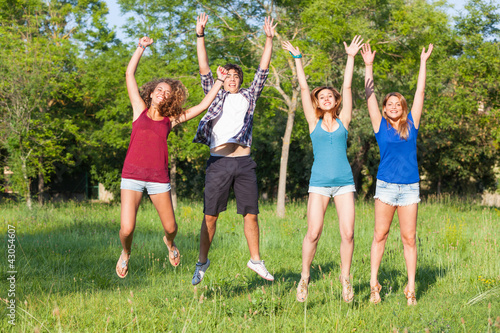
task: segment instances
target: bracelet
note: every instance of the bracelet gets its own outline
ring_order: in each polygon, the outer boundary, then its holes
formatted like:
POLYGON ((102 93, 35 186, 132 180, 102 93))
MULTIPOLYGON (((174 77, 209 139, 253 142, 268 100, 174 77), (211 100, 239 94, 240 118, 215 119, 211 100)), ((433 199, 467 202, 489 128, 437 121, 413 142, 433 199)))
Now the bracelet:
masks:
POLYGON ((302 58, 302 54, 294 55, 291 53, 291 51, 288 52, 292 55, 293 58, 302 58))
POLYGON ((144 51, 146 48, 146 46, 142 45, 139 41, 138 47, 141 47, 144 51))
POLYGON ((204 32, 201 34, 196 33, 196 36, 199 38, 206 36, 204 34, 204 32))
POLYGON ((219 78, 217 78, 217 81, 221 81, 223 84, 224 82, 225 81, 219 78))

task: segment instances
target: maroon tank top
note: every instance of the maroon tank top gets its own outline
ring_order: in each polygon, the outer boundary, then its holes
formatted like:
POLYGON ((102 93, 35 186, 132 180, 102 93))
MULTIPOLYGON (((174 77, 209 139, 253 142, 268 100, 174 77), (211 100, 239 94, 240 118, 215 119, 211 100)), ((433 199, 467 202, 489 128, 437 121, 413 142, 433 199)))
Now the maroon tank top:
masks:
POLYGON ((133 122, 132 127, 131 139, 122 171, 122 178, 161 183, 169 183, 168 154, 167 138, 171 129, 171 123, 169 118, 167 117, 159 121, 154 121, 147 116, 147 109, 141 113, 138 119, 133 122))

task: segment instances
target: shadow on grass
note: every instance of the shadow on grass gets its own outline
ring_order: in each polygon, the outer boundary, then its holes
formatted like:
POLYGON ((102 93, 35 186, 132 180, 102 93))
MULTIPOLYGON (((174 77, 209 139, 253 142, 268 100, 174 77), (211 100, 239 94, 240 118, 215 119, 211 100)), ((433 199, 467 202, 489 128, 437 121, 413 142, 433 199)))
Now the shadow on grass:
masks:
MULTIPOLYGON (((378 278, 382 287, 380 294, 382 301, 391 294, 395 294, 399 293, 402 294, 406 284, 406 271, 403 271, 395 269, 386 269, 380 268, 378 278), (405 282, 400 283, 401 280, 405 282)), ((443 278, 446 273, 446 269, 428 265, 420 266, 417 265, 417 271, 415 279, 416 285, 416 296, 417 300, 425 294, 430 287, 435 284, 438 278, 443 278)), ((360 297, 365 301, 368 301, 370 296, 370 282, 368 281, 357 284, 353 282, 353 287, 356 295, 364 295, 360 297)))
POLYGON ((423 295, 436 283, 438 278, 442 279, 447 273, 447 270, 442 267, 425 265, 420 267, 417 266, 416 282, 417 286, 416 295, 417 300, 423 295))
MULTIPOLYGON (((199 237, 199 228, 177 234, 176 241, 182 256, 181 267, 173 268, 168 261, 168 252, 162 240, 163 232, 160 222, 144 227, 138 222, 139 229, 135 231, 129 275, 125 279, 121 279, 116 275, 115 268, 121 249, 118 233, 119 229, 119 222, 108 220, 91 220, 81 217, 68 224, 46 229, 42 232, 18 234, 16 267, 18 271, 19 293, 34 294, 49 292, 65 294, 103 290, 115 290, 119 287, 137 288, 146 287, 150 277, 161 278, 182 275, 186 288, 192 288, 190 281, 198 255, 199 237)), ((255 293, 263 287, 268 290, 272 283, 261 278, 256 274, 242 265, 240 277, 231 276, 225 271, 217 272, 214 266, 209 273, 212 285, 220 288, 223 295, 229 297, 239 294, 255 293)), ((277 264, 278 269, 274 271, 272 266, 268 267, 275 277, 274 287, 280 295, 293 293, 300 278, 300 268, 296 271, 289 269, 290 265, 277 264)), ((327 260, 322 262, 315 262, 311 268, 311 283, 322 284, 323 276, 332 281, 334 294, 339 292, 338 276, 340 272, 339 263, 334 260, 327 260)), ((441 276, 446 275, 446 271, 438 266, 428 264, 417 267, 417 299, 423 296, 441 276)), ((406 281, 405 271, 394 269, 386 270, 382 265, 379 276, 380 281, 384 288, 381 295, 383 300, 390 287, 392 293, 401 292, 404 287, 398 281, 406 281)), ((210 252, 221 251, 233 257, 233 244, 240 244, 241 232, 232 232, 219 230, 210 252)), ((370 292, 369 279, 361 282, 357 280, 352 282, 357 300, 368 300, 370 292)), ((330 294, 330 283, 323 284, 330 294)))
MULTIPOLYGON (((145 278, 155 275, 170 274, 182 268, 171 266, 168 257, 168 251, 163 242, 163 229, 160 222, 155 230, 144 228, 135 231, 128 276, 123 279, 119 278, 115 271, 116 264, 120 254, 121 246, 118 234, 119 228, 119 223, 107 221, 103 222, 76 221, 70 225, 57 227, 49 230, 32 234, 26 234, 18 235, 17 244, 17 261, 18 279, 20 283, 20 292, 27 294, 46 292, 56 292, 64 294, 101 290, 116 290, 117 286, 138 287, 145 285, 145 278)), ((179 233, 176 238, 176 242, 181 252, 183 263, 197 262, 199 236, 189 232, 185 234, 179 233)))

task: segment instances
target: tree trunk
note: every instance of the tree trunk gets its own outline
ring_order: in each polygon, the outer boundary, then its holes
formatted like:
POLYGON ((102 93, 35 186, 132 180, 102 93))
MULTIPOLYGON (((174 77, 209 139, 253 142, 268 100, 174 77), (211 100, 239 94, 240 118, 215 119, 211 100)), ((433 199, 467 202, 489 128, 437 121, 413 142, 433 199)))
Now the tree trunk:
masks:
POLYGON ((354 180, 358 195, 363 195, 363 198, 367 193, 362 193, 362 186, 361 186, 363 178, 362 171, 365 164, 366 164, 367 154, 370 148, 370 143, 366 142, 364 146, 363 144, 358 152, 357 152, 351 167, 354 180))
POLYGON ((177 159, 173 158, 170 161, 170 167, 171 165, 170 172, 170 176, 171 192, 171 196, 172 204, 174 211, 177 209, 177 202, 176 183, 176 160, 177 159))
POLYGON ((440 196, 441 192, 441 176, 440 174, 438 178, 437 189, 437 195, 440 196))
POLYGON ((30 209, 32 209, 31 195, 30 190, 30 181, 28 176, 27 173, 26 160, 28 159, 22 159, 22 168, 23 178, 25 183, 26 189, 25 196, 27 207, 30 209))
POLYGON ((285 217, 285 208, 286 190, 287 168, 292 130, 293 129, 295 113, 295 108, 294 108, 288 112, 288 115, 285 133, 283 138, 282 151, 280 163, 279 182, 278 188, 277 209, 277 216, 281 218, 285 217))
POLYGON ((43 173, 41 172, 39 172, 38 177, 38 201, 39 205, 43 205, 44 203, 44 180, 43 173))
MULTIPOLYGON (((39 170, 38 177, 38 201, 39 205, 43 205, 44 203, 44 177, 42 172, 40 171, 39 170)), ((39 162, 41 166, 43 162, 43 157, 39 157, 39 162)))
MULTIPOLYGON (((279 74, 275 67, 271 65, 274 81, 275 82, 269 84, 276 89, 289 109, 279 108, 282 110, 287 112, 287 122, 284 136, 283 137, 282 152, 280 162, 280 166, 277 201, 277 216, 281 218, 285 217, 286 182, 287 176, 287 169, 291 136, 293 128, 295 115, 297 108, 297 102, 300 91, 298 85, 297 74, 295 64, 292 58, 288 58, 288 65, 292 72, 292 96, 289 96, 282 88, 279 74)), ((279 43, 281 44, 282 39, 278 33, 277 35, 279 43)))

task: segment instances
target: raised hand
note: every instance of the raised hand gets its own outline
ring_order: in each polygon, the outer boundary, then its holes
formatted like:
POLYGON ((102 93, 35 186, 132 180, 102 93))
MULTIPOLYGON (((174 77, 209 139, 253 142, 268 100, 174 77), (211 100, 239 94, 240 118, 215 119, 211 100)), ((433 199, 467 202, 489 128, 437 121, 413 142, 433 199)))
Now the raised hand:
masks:
POLYGON ((288 51, 294 56, 296 56, 300 54, 300 51, 298 47, 294 47, 289 41, 286 41, 282 42, 282 47, 283 49, 288 51))
POLYGON ((196 33, 200 35, 203 34, 208 20, 208 15, 204 14, 206 13, 202 13, 197 17, 196 32, 196 33))
POLYGON ((268 38, 273 38, 275 34, 275 29, 277 25, 277 22, 273 27, 274 19, 270 17, 266 17, 265 20, 264 26, 263 26, 265 33, 268 38))
POLYGON ((153 39, 146 36, 145 36, 141 38, 139 42, 142 46, 147 47, 153 43, 153 39))
POLYGON ((345 41, 344 43, 345 49, 347 54, 350 56, 355 56, 363 44, 362 43, 363 39, 358 35, 356 35, 353 39, 349 47, 347 45, 345 41))
POLYGON ((217 76, 220 80, 224 81, 228 74, 228 69, 227 71, 224 67, 218 66, 217 71, 217 76))
POLYGON ((433 50, 433 44, 429 44, 428 50, 429 51, 425 52, 425 46, 423 49, 421 55, 421 61, 427 61, 431 54, 433 50))
POLYGON ((369 43, 365 43, 362 47, 361 54, 365 63, 365 65, 372 65, 375 57, 376 51, 371 52, 371 48, 369 43))

